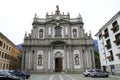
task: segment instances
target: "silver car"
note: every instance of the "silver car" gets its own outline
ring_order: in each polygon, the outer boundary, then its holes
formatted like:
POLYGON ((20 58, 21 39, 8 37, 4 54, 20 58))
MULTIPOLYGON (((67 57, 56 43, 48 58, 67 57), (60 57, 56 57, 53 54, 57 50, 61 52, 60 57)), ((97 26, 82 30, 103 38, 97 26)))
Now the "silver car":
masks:
POLYGON ((94 69, 96 70, 92 70, 92 72, 90 74, 91 77, 109 77, 109 74, 99 69, 94 69))

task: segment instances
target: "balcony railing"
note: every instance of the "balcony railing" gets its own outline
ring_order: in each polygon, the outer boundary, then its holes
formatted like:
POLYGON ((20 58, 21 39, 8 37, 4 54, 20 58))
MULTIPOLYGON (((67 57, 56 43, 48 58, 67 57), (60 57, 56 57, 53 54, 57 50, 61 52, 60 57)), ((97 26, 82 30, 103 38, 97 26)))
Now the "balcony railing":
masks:
POLYGON ((105 45, 106 48, 109 49, 111 48, 111 44, 109 44, 105 45))
POLYGON ((118 39, 117 39, 113 42, 116 43, 116 45, 120 45, 120 38, 118 39))
POLYGON ((114 32, 114 33, 119 30, 119 25, 117 24, 115 25, 110 29, 114 32))
POLYGON ((109 35, 108 32, 106 32, 102 35, 106 38, 110 36, 109 35))
POLYGON ((62 37, 62 35, 55 35, 55 37, 62 37))

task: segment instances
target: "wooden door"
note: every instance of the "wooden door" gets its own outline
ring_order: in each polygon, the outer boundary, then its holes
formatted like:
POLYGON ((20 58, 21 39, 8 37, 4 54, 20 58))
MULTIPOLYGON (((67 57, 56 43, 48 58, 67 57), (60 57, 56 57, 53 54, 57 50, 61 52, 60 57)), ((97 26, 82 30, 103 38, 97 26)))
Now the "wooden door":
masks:
POLYGON ((62 72, 62 58, 55 58, 55 71, 58 72, 62 72))

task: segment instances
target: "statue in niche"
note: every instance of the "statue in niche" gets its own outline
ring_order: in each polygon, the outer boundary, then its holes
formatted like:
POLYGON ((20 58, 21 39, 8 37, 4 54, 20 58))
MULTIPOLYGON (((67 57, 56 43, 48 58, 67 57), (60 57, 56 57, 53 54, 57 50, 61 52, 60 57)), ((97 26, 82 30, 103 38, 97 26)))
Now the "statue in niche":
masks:
POLYGON ((75 54, 75 64, 78 65, 79 65, 79 58, 78 54, 75 54))
POLYGON ((75 29, 73 29, 73 37, 77 37, 77 30, 75 29))
POLYGON ((38 65, 42 65, 42 55, 40 53, 38 56, 38 65))
POLYGON ((43 38, 43 29, 40 29, 39 33, 39 37, 42 38, 43 38))

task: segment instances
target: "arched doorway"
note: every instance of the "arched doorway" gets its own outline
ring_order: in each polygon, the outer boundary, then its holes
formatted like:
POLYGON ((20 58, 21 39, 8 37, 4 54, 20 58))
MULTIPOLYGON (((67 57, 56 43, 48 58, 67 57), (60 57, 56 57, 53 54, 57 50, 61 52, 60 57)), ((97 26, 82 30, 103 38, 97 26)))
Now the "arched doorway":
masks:
POLYGON ((56 52, 55 57, 55 72, 62 72, 63 68, 62 62, 63 64, 62 57, 62 53, 58 52, 56 52))

